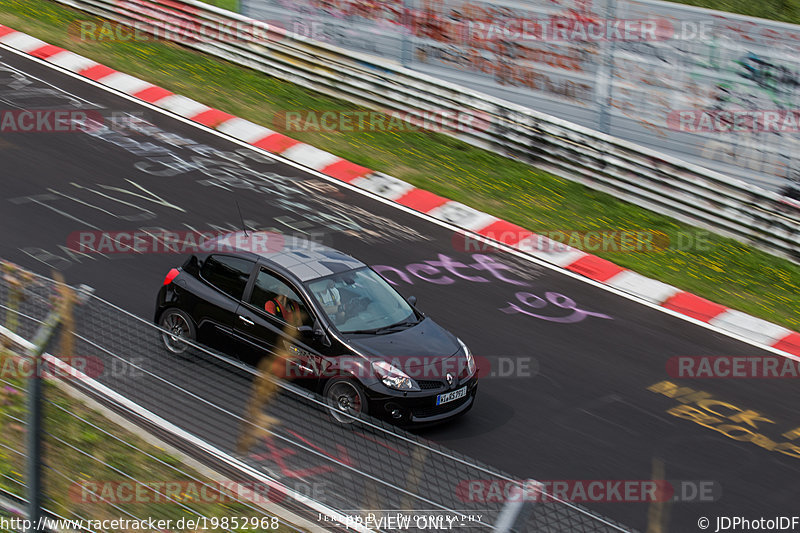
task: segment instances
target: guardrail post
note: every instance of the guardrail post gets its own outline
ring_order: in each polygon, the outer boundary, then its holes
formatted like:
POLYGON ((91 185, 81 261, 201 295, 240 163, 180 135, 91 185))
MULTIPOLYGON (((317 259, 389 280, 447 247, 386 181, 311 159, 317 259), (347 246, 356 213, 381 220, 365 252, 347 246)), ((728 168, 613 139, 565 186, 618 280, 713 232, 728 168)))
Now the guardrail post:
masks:
POLYGON ((494 531, 498 533, 525 533, 527 530, 527 523, 533 511, 533 504, 539 497, 543 485, 535 480, 528 479, 524 481, 521 487, 516 486, 508 491, 508 500, 502 509, 495 523, 494 531))
MULTIPOLYGON (((507 157, 518 157, 546 170, 640 206, 706 228, 798 263, 800 246, 793 232, 800 228, 800 203, 757 186, 659 151, 607 135, 489 95, 409 70, 375 72, 380 63, 324 43, 294 39, 289 35, 278 44, 253 37, 209 39, 203 28, 218 28, 219 22, 245 22, 248 18, 233 14, 223 14, 195 0, 172 0, 168 6, 142 0, 130 0, 123 8, 112 0, 54 0, 137 29, 160 35, 166 31, 178 36, 186 33, 174 16, 198 24, 192 32, 203 45, 182 42, 187 46, 295 82, 299 76, 326 93, 359 101, 370 101, 373 107, 405 112, 437 106, 455 113, 476 112, 500 117, 502 108, 508 117, 520 117, 503 128, 464 130, 450 134, 470 144, 507 157), (256 42, 259 52, 249 48, 256 42), (292 56, 305 58, 298 62, 292 56)), ((611 39, 602 48, 591 109, 604 121, 606 132, 613 126, 613 85, 617 68, 613 57, 617 44, 611 39)), ((610 18, 625 17, 625 4, 607 0, 599 9, 610 18)), ((425 17, 419 0, 402 0, 409 20, 425 17)), ((418 39, 411 32, 406 40, 411 46, 411 67, 416 63, 412 50, 418 39)), ((462 39, 468 39, 468 27, 461 23, 462 39)), ((702 148, 703 154, 715 150, 710 144, 702 148)))
POLYGON ((411 44, 412 27, 414 22, 410 11, 412 8, 409 4, 410 0, 403 0, 402 4, 401 19, 401 66, 408 67, 412 59, 411 44))
MULTIPOLYGON (((596 90, 601 90, 603 94, 598 94, 597 97, 599 107, 598 130, 609 135, 610 132, 610 113, 612 100, 615 65, 614 64, 614 54, 616 46, 616 42, 612 39, 605 48, 604 52, 603 65, 598 72, 596 90)), ((616 16, 616 0, 607 0, 606 17, 609 22, 614 21, 616 16)))
MULTIPOLYGON (((63 318, 70 315, 75 296, 72 290, 64 283, 63 278, 58 272, 54 276, 58 283, 58 299, 53 309, 48 315, 38 330, 32 342, 33 346, 28 350, 26 355, 32 360, 32 368, 31 379, 28 385, 27 410, 27 433, 26 484, 29 512, 29 519, 32 525, 28 532, 38 531, 38 523, 42 516, 41 504, 42 496, 42 482, 41 478, 42 468, 42 385, 43 373, 42 356, 49 342, 63 318)), ((66 331, 65 338, 70 336, 71 332, 66 331)))

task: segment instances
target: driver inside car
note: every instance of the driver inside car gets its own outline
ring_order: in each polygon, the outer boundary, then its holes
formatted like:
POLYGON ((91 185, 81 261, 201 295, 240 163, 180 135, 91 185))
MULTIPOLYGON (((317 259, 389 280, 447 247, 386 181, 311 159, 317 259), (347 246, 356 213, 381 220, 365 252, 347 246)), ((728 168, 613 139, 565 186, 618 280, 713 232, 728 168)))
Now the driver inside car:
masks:
POLYGON ((336 287, 333 280, 328 280, 324 289, 316 293, 317 298, 327 315, 338 324, 344 323, 345 315, 344 308, 339 291, 336 287))

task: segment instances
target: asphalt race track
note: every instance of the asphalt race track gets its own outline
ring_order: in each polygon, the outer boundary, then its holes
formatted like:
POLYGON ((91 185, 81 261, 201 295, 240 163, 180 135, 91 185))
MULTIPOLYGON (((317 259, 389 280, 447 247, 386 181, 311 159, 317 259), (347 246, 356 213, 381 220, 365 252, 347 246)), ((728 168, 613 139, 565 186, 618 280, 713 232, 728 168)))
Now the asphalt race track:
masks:
MULTIPOLYGON (((666 373, 667 360, 678 355, 767 355, 765 351, 542 266, 505 254, 459 249, 449 229, 273 160, 266 156, 0 48, 0 107, 7 109, 93 109, 107 116, 128 113, 152 123, 156 128, 67 133, 0 133, 2 180, 0 256, 45 275, 59 268, 71 284, 87 283, 98 295, 148 320, 152 317, 155 295, 168 269, 183 262, 183 255, 115 253, 83 255, 69 252, 66 243, 80 231, 117 231, 156 228, 172 230, 228 230, 240 227, 237 201, 249 227, 292 233, 306 232, 373 265, 405 295, 416 295, 421 309, 463 339, 482 360, 484 373, 475 407, 467 417, 423 432, 423 436, 519 477, 546 480, 650 480, 656 458, 663 462, 668 481, 714 485, 714 502, 671 503, 668 512, 669 532, 696 532, 700 516, 772 517, 797 513, 797 481, 800 470, 800 437, 790 432, 800 426, 800 392, 792 380, 675 380, 666 373), (692 394, 647 389, 665 379, 706 394, 692 394)), ((587 507, 639 530, 646 530, 650 503, 590 503, 587 507)), ((172 416, 203 420, 202 407, 172 416)), ((213 386, 199 381, 191 386, 213 386)))

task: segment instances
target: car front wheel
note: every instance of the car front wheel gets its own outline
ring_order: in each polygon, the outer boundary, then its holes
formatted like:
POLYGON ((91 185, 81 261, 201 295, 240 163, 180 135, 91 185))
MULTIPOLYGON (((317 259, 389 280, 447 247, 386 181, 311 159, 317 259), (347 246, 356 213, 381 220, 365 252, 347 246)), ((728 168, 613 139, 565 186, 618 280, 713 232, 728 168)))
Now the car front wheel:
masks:
POLYGON ((333 378, 326 384, 323 395, 330 408, 331 416, 340 423, 348 424, 353 422, 362 415, 366 415, 368 410, 366 395, 360 385, 351 379, 345 378, 333 378))

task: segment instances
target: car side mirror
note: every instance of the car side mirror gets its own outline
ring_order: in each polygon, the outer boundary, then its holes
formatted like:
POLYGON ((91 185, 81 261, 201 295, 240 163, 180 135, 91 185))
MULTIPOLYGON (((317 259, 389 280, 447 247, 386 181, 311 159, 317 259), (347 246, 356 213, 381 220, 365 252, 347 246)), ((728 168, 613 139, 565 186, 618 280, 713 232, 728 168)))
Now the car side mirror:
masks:
POLYGON ((332 344, 319 322, 315 322, 313 326, 303 325, 298 327, 298 332, 301 337, 308 340, 319 340, 324 346, 328 347, 332 344))
POLYGON ((417 300, 416 296, 409 296, 407 299, 407 301, 410 305, 415 306, 417 302, 417 300))

